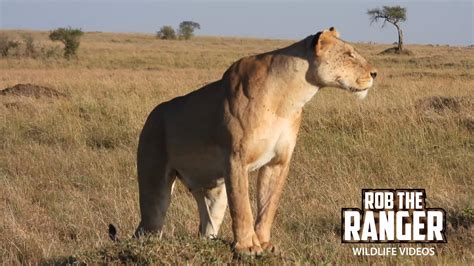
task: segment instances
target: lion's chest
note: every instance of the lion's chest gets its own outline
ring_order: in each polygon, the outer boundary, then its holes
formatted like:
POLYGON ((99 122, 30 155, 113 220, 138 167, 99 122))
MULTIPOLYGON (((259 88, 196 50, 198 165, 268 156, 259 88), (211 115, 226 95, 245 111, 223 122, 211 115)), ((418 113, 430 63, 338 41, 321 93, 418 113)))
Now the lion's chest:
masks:
POLYGON ((250 142, 249 152, 247 168, 251 171, 258 169, 272 161, 273 159, 277 159, 286 154, 296 132, 293 132, 293 128, 291 125, 290 121, 285 120, 283 121, 279 121, 263 130, 260 130, 261 134, 256 134, 250 142))
POLYGON ((248 167, 249 171, 253 171, 265 165, 269 162, 275 157, 276 153, 274 148, 271 148, 262 153, 249 164, 248 167))

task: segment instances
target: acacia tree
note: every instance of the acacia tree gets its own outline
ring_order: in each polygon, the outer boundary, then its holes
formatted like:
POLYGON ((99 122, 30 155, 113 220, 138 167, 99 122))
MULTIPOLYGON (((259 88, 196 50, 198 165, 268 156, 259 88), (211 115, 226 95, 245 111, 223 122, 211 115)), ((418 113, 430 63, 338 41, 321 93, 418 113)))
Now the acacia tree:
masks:
POLYGON ((200 24, 192 21, 184 21, 180 23, 179 28, 179 34, 180 38, 182 38, 186 40, 190 39, 193 35, 195 29, 200 29, 200 24))
POLYGON ((63 43, 65 45, 64 50, 64 56, 66 59, 70 59, 71 57, 76 56, 77 49, 79 48, 80 40, 79 42, 80 37, 84 34, 82 30, 80 29, 74 29, 70 27, 66 28, 59 28, 55 30, 50 33, 49 38, 53 41, 59 41, 63 43))
POLYGON ((370 17, 371 24, 380 20, 384 20, 382 26, 383 28, 387 22, 393 24, 396 28, 398 32, 398 52, 401 52, 403 49, 403 33, 399 23, 406 21, 406 8, 398 6, 384 6, 381 8, 368 9, 367 13, 370 17))

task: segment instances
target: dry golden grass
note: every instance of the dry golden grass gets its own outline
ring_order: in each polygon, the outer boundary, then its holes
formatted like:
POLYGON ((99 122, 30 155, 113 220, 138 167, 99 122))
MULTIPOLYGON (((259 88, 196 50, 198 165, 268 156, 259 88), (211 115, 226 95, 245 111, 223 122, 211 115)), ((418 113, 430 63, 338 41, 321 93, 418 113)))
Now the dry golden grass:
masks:
MULTIPOLYGON (((147 115, 159 102, 184 94, 220 77, 232 62, 243 56, 270 50, 287 45, 291 41, 204 37, 199 37, 189 41, 161 41, 150 35, 132 34, 85 33, 79 50, 79 59, 70 61, 54 58, 33 59, 14 57, 0 58, 0 89, 20 83, 31 83, 54 88, 67 96, 34 98, 10 95, 0 97, 0 261, 6 264, 19 263, 126 262, 149 263, 207 263, 232 261, 230 218, 227 214, 222 231, 222 241, 208 241, 197 238, 198 215, 194 200, 182 185, 178 187, 168 212, 164 239, 128 240, 139 220, 135 158, 138 136, 147 115), (107 228, 109 223, 116 224, 123 242, 115 244, 108 239, 107 228)), ((474 48, 441 47, 409 45, 415 56, 390 56, 377 54, 389 46, 354 44, 379 69, 379 77, 367 100, 360 102, 347 93, 329 88, 319 92, 306 108, 289 178, 273 230, 275 242, 285 251, 283 258, 267 256, 242 262, 267 263, 362 263, 473 264, 474 168, 474 48), (448 244, 437 244, 437 257, 357 257, 352 254, 350 245, 340 243, 340 208, 360 206, 360 192, 362 188, 426 188, 429 206, 444 208, 448 214, 448 244), (435 100, 434 96, 448 98, 435 100)), ((40 45, 46 47, 57 45, 50 42, 45 32, 31 32, 40 45)), ((19 32, 9 31, 4 33, 19 37, 19 32)))

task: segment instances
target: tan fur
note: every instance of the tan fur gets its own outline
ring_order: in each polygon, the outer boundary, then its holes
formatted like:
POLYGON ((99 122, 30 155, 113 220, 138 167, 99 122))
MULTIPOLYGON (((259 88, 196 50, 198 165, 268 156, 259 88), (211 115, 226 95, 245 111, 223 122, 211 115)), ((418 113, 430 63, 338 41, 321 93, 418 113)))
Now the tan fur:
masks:
POLYGON ((200 234, 210 237, 217 235, 228 201, 231 215, 236 251, 240 253, 259 254, 263 248, 274 250, 270 242, 270 233, 272 224, 287 175, 300 124, 303 106, 322 87, 333 86, 356 92, 363 92, 372 86, 375 70, 348 44, 339 39, 339 33, 333 27, 315 36, 311 36, 288 47, 263 54, 243 58, 231 65, 222 78, 189 94, 158 105, 150 114, 141 133, 137 158, 140 196, 141 221, 135 235, 162 231, 166 211, 169 205, 172 185, 177 177, 188 187, 197 200, 200 216, 200 234), (257 201, 258 209, 255 225, 248 193, 248 171, 259 169, 258 178, 257 201))

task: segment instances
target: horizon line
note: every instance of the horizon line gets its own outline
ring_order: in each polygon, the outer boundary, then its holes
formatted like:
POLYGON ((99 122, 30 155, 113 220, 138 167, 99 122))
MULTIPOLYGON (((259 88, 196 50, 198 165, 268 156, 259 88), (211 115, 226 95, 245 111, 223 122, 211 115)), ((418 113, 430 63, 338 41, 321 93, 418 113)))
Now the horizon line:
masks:
MULTIPOLYGON (((249 35, 203 35, 195 34, 194 37, 208 37, 210 38, 215 37, 230 38, 249 39, 264 40, 287 41, 297 41, 303 39, 311 34, 305 36, 300 39, 289 38, 273 37, 261 37, 249 35)), ((90 30, 83 30, 81 27, 77 28, 81 30, 85 33, 100 33, 123 34, 138 34, 154 36, 156 32, 154 33, 141 31, 112 31, 90 30)), ((438 46, 461 47, 474 47, 474 43, 468 44, 460 44, 438 43, 416 43, 404 42, 404 45, 411 45, 438 46)), ((22 31, 45 32, 49 32, 55 30, 53 29, 48 30, 44 29, 18 28, 5 28, 1 27, 0 31, 22 31)), ((351 41, 343 38, 343 40, 353 43, 369 44, 388 45, 396 45, 398 42, 386 43, 371 41, 351 41)), ((60 27, 62 28, 66 28, 71 26, 60 27)))

